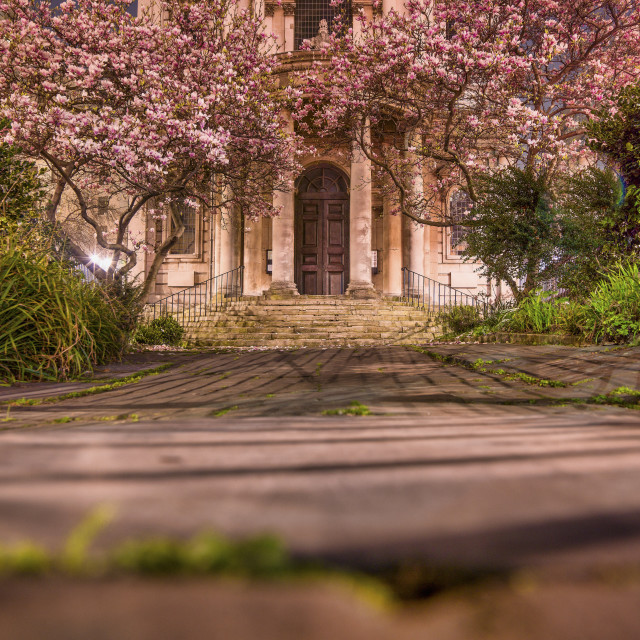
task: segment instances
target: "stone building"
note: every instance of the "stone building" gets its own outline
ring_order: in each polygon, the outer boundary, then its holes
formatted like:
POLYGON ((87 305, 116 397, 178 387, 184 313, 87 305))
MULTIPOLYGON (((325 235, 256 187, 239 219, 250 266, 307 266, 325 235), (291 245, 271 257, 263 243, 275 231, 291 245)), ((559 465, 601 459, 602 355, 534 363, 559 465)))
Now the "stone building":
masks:
MULTIPOLYGON (((402 267, 470 294, 489 293, 486 281, 474 272, 478 265, 463 263, 457 243, 461 229, 454 227, 444 229, 418 225, 404 216, 390 214, 391 207, 381 196, 372 175, 370 162, 363 156, 356 156, 347 162, 336 154, 302 158, 303 169, 289 192, 273 192, 274 203, 283 209, 280 217, 253 222, 241 219, 231 211, 221 215, 192 210, 185 213, 185 233, 168 256, 158 276, 152 301, 244 265, 244 295, 257 296, 267 293, 282 295, 351 295, 359 297, 398 296, 402 291, 402 267)), ((299 50, 306 39, 318 47, 326 36, 326 25, 331 24, 333 8, 330 0, 285 0, 281 3, 246 0, 260 2, 252 9, 264 16, 265 30, 276 35, 282 76, 311 63, 314 52, 299 50)), ((454 188, 441 206, 463 211, 469 206, 465 192, 454 188)), ((351 0, 351 15, 363 12, 369 19, 374 15, 372 0, 351 0)), ((382 10, 401 9, 402 0, 384 0, 382 10)), ((150 257, 140 258, 140 269, 149 267, 150 257)), ((163 230, 155 227, 156 240, 162 239, 163 230)), ((357 32, 360 22, 353 20, 353 28, 357 32)))

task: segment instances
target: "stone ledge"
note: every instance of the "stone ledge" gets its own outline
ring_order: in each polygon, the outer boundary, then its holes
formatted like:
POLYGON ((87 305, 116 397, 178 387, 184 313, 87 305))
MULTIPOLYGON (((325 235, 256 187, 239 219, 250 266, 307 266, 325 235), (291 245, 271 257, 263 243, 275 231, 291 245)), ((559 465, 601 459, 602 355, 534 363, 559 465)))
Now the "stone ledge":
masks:
POLYGON ((544 334, 522 333, 498 332, 476 337, 459 338, 460 342, 477 343, 498 343, 511 344, 534 345, 552 345, 575 346, 586 346, 592 343, 579 336, 559 334, 544 334))

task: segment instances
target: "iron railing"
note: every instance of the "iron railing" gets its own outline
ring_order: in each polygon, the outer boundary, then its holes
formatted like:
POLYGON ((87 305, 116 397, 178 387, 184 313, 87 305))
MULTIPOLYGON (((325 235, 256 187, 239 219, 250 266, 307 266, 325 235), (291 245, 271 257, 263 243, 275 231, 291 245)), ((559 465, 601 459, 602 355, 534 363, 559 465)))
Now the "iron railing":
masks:
POLYGON ((485 313, 487 303, 478 297, 443 284, 403 267, 403 279, 402 302, 430 311, 440 311, 443 307, 462 306, 473 306, 485 313))
POLYGON ((244 265, 232 270, 209 279, 192 287, 182 290, 153 303, 146 305, 145 316, 149 321, 164 315, 169 315, 173 317, 183 326, 188 322, 208 312, 221 310, 231 302, 237 301, 241 298, 243 290, 243 275, 244 265))

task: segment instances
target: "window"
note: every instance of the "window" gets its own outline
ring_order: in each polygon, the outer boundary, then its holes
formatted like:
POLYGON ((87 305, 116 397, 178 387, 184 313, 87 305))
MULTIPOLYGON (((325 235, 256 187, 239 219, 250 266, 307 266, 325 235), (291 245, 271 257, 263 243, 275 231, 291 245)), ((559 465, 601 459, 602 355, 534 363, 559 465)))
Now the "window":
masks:
POLYGON ((311 40, 319 34, 321 20, 326 20, 328 31, 333 33, 338 26, 342 32, 346 31, 352 24, 351 0, 343 0, 337 4, 329 0, 297 0, 295 12, 295 49, 299 50, 305 40, 311 40))
POLYGON ((104 196, 100 196, 98 199, 98 217, 104 218, 108 214, 109 208, 109 197, 104 196))
MULTIPOLYGON (((457 189, 450 195, 449 202, 449 215, 455 221, 461 221, 468 215, 472 207, 473 203, 467 192, 462 189, 457 189)), ((464 250, 464 244, 463 240, 464 232, 464 227, 459 224, 455 224, 447 228, 446 239, 446 253, 448 258, 457 258, 461 256, 464 250)))
MULTIPOLYGON (((184 231, 182 235, 171 249, 170 254, 188 255, 197 253, 197 243, 198 221, 197 208, 183 203, 178 206, 181 213, 184 226, 184 231)), ((171 228, 173 228, 173 223, 171 222, 171 228)), ((171 221, 169 216, 168 220, 171 221)))

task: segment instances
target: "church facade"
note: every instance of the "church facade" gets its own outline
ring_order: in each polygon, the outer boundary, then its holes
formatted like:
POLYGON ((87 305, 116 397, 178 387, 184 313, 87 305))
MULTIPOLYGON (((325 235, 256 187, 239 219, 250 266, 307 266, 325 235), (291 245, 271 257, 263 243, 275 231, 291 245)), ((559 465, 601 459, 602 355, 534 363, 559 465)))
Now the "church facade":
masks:
MULTIPOLYGON (((391 214, 391 205, 380 193, 372 174, 371 164, 363 155, 337 154, 303 157, 302 170, 289 191, 273 193, 273 203, 281 209, 280 217, 248 221, 231 211, 221 214, 195 210, 185 211, 185 232, 166 259, 158 275, 151 302, 243 266, 243 293, 248 296, 345 295, 360 297, 397 296, 402 294, 404 268, 472 295, 492 293, 486 280, 476 273, 477 265, 463 262, 459 245, 460 227, 441 228, 419 225, 404 216, 391 214)), ((280 3, 267 2, 252 8, 264 16, 266 32, 275 33, 281 63, 281 78, 284 83, 291 72, 310 64, 316 53, 300 49, 305 40, 321 41, 335 11, 329 0, 285 0, 280 3)), ((468 210, 468 199, 463 190, 454 187, 442 201, 442 206, 460 212, 468 210)), ((139 231, 150 241, 161 240, 166 231, 154 222, 141 220, 139 231)), ((353 15, 363 12, 370 19, 375 8, 371 1, 352 0, 349 11, 353 15)), ((401 1, 385 0, 381 10, 401 9, 401 1)), ((150 268, 150 256, 142 255, 139 260, 141 270, 150 268)), ((356 32, 360 23, 353 19, 353 27, 356 32)), ((419 182, 430 180, 426 173, 419 182)))

